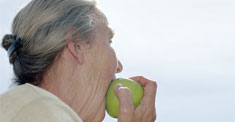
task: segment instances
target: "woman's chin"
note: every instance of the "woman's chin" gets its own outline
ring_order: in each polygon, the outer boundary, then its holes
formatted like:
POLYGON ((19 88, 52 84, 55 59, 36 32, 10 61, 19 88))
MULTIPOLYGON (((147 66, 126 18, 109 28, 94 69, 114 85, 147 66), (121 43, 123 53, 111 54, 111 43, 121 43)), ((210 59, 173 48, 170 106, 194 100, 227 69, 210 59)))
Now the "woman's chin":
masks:
POLYGON ((99 122, 102 122, 104 120, 105 116, 105 109, 102 114, 101 118, 99 122))
POLYGON ((95 120, 97 122, 102 122, 104 120, 105 116, 105 101, 104 104, 101 105, 101 108, 100 108, 95 120))

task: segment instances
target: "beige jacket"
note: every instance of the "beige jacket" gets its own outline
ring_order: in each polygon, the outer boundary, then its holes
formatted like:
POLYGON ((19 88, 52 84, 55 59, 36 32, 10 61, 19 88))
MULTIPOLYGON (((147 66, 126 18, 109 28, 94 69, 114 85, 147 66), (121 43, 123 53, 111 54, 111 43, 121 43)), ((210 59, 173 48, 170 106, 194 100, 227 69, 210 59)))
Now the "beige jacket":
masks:
POLYGON ((68 105, 63 102, 57 97, 51 93, 45 90, 30 84, 24 84, 26 85, 21 85, 16 87, 1 95, 0 96, 0 122, 83 122, 80 118, 68 105))

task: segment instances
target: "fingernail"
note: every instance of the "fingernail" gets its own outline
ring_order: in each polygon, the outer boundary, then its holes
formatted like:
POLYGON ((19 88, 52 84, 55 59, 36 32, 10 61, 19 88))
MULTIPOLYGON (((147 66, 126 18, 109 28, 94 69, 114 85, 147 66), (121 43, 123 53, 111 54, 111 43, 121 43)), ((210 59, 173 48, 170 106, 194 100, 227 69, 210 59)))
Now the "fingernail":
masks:
POLYGON ((122 84, 118 84, 116 85, 115 86, 115 91, 116 91, 121 87, 123 87, 122 84))

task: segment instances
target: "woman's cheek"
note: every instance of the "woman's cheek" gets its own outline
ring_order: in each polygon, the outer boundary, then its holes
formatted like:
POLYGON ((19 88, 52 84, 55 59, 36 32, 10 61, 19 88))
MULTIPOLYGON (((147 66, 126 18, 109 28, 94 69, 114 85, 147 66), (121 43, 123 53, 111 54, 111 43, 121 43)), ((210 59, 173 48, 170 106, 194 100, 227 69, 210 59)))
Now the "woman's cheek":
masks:
POLYGON ((110 74, 113 80, 114 77, 115 79, 115 74, 117 70, 118 66, 118 61, 115 54, 114 56, 113 54, 112 59, 112 61, 110 65, 110 71, 111 69, 110 73, 112 74, 110 74))

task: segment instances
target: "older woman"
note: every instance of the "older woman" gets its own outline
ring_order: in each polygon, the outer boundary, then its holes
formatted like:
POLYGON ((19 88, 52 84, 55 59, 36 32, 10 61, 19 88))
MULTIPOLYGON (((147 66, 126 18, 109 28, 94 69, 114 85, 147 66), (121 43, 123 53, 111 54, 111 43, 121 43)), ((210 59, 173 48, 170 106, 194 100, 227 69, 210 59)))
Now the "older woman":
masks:
MULTIPOLYGON (((115 77, 115 73, 122 72, 122 65, 118 60, 113 49, 110 45, 113 35, 112 30, 108 27, 108 23, 105 16, 96 6, 94 2, 82 0, 33 0, 18 13, 14 20, 12 28, 12 33, 5 36, 2 42, 2 46, 7 50, 10 62, 13 66, 15 77, 14 82, 17 86, 0 96, 0 121, 3 122, 85 122, 100 122, 104 119, 105 113, 105 94, 110 83, 115 77)), ((129 89, 120 85, 116 86, 115 92, 120 102, 118 122, 152 122, 156 119, 155 107, 156 83, 140 76, 131 77, 141 84, 145 90, 144 97, 138 107, 134 110, 129 89)))

